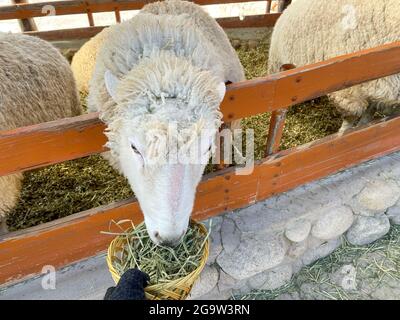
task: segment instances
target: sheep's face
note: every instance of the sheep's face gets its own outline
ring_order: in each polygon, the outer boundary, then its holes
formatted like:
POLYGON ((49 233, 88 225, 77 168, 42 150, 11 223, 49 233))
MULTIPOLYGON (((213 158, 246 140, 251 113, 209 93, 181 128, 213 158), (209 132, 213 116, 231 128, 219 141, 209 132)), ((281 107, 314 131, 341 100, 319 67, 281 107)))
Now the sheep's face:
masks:
MULTIPOLYGON (((188 121, 193 114, 191 110, 189 115, 184 107, 175 99, 166 99, 160 107, 160 111, 135 117, 123 116, 120 122, 112 129, 115 143, 109 146, 117 156, 121 170, 128 180, 138 200, 143 213, 147 229, 151 238, 155 243, 173 246, 179 243, 187 229, 194 202, 197 186, 201 179, 204 170, 214 149, 216 137, 220 121, 216 121, 215 113, 204 112, 188 121)), ((225 92, 225 86, 223 86, 222 97, 225 92)))
POLYGON ((119 160, 121 169, 129 181, 139 201, 150 237, 157 244, 176 245, 184 234, 188 226, 190 215, 192 211, 197 185, 201 179, 204 169, 210 157, 214 145, 213 138, 216 134, 216 130, 209 130, 203 137, 198 136, 188 145, 176 148, 170 144, 165 144, 165 139, 168 139, 168 135, 160 135, 160 131, 155 133, 151 130, 147 132, 132 130, 130 126, 126 126, 120 136, 119 153, 119 160))

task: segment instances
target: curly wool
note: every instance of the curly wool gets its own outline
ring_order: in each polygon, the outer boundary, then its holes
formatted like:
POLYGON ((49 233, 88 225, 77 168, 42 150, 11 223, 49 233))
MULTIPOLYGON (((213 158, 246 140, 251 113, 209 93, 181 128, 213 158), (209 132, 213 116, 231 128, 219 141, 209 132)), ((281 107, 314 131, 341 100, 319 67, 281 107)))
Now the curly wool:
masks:
MULTIPOLYGON (((219 79, 206 71, 194 66, 185 58, 177 57, 169 52, 159 52, 142 59, 139 64, 126 74, 117 91, 117 101, 109 99, 103 107, 101 116, 108 124, 108 130, 107 134, 109 141, 107 145, 114 151, 113 145, 118 137, 116 133, 122 121, 130 121, 131 125, 143 132, 151 132, 168 140, 170 123, 174 123, 180 133, 178 138, 180 145, 184 145, 192 141, 193 136, 197 136, 203 127, 199 124, 207 124, 216 128, 220 127, 222 115, 218 108, 220 100, 215 90, 219 79)), ((157 154, 163 154, 162 150, 158 150, 157 154)))
MULTIPOLYGON (((396 0, 368 1, 362 0, 322 0, 318 1, 304 0, 297 0, 287 8, 276 24, 272 37, 269 60, 269 73, 279 72, 280 66, 284 64, 293 64, 299 67, 332 58, 337 56, 375 47, 400 40, 400 2, 396 0)), ((361 116, 371 102, 375 100, 388 101, 400 100, 400 75, 396 75, 358 85, 335 93, 330 95, 344 115, 361 116)))
MULTIPOLYGON (((244 78, 243 69, 233 50, 234 59, 228 60, 206 36, 189 15, 182 14, 174 15, 156 15, 143 12, 123 23, 110 27, 98 54, 95 68, 90 84, 88 106, 90 111, 100 111, 100 117, 108 126, 109 147, 113 150, 113 144, 117 142, 117 133, 123 120, 134 120, 138 128, 145 130, 144 126, 151 124, 152 128, 163 128, 165 123, 174 120, 182 125, 194 126, 196 121, 203 119, 203 123, 219 128, 222 116, 219 110, 220 102, 217 89, 219 82, 238 81, 244 78), (104 75, 108 69, 119 79, 116 96, 112 100, 105 86, 104 75), (226 67, 226 61, 230 61, 230 69, 226 67)), ((166 4, 185 3, 181 1, 166 1, 166 4)), ((192 136, 198 133, 198 127, 190 132, 192 136)), ((189 141, 190 137, 182 138, 189 141)), ((202 10, 200 7, 196 6, 197 10, 202 10)), ((223 32, 219 28, 216 32, 223 32)))
POLYGON ((92 76, 93 70, 95 65, 97 53, 107 33, 106 29, 102 30, 104 31, 98 34, 89 41, 84 44, 75 54, 72 59, 71 66, 76 82, 77 87, 80 92, 87 94, 89 90, 89 82, 92 76))
MULTIPOLYGON (((66 59, 60 54, 58 50, 48 43, 38 38, 19 34, 10 34, 0 33, 0 130, 7 130, 81 114, 79 98, 72 72, 66 59)), ((22 174, 16 174, 0 178, 0 222, 3 215, 16 204, 21 187, 22 174)))
MULTIPOLYGON (((165 1, 152 3, 144 6, 140 12, 156 15, 168 15, 174 17, 174 19, 178 16, 185 15, 191 26, 191 30, 178 30, 184 34, 189 34, 194 28, 197 33, 201 33, 206 39, 204 43, 204 49, 208 48, 219 54, 218 63, 222 64, 224 69, 223 73, 224 77, 227 81, 236 82, 245 80, 244 70, 235 51, 230 44, 229 40, 225 33, 215 20, 199 6, 190 2, 177 0, 167 0, 165 1)), ((89 82, 92 77, 98 52, 102 44, 107 38, 108 27, 101 32, 83 45, 78 52, 74 55, 71 66, 78 85, 78 89, 83 92, 87 92, 89 87, 89 82)), ((136 41, 142 41, 140 36, 136 41)), ((142 31, 145 29, 143 25, 142 31)))

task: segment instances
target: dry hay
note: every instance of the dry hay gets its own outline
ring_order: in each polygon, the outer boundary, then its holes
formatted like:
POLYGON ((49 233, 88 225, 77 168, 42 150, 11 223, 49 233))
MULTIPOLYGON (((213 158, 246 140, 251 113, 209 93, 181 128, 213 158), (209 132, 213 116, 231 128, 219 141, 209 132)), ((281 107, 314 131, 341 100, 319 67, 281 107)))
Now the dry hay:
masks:
POLYGON ((183 238, 177 246, 173 248, 166 246, 155 244, 151 239, 143 222, 136 226, 132 226, 132 230, 117 235, 123 239, 124 245, 123 255, 117 259, 113 260, 112 264, 114 268, 120 276, 130 269, 137 268, 149 275, 150 280, 149 285, 165 283, 185 277, 197 269, 203 259, 206 242, 209 236, 209 231, 206 235, 197 224, 191 224, 183 238))
MULTIPOLYGON (((125 179, 112 169, 101 156, 96 155, 51 166, 26 173, 21 197, 16 207, 8 215, 7 222, 10 230, 22 229, 59 218, 94 207, 125 199, 133 194, 130 189, 125 179)), ((288 113, 281 147, 285 149, 299 145, 324 137, 337 131, 341 123, 340 115, 326 98, 321 98, 291 108, 288 113)), ((238 48, 237 50, 240 58, 245 68, 247 79, 266 75, 268 50, 270 37, 268 34, 255 49, 238 48)), ((269 122, 269 114, 263 114, 243 119, 244 128, 253 128, 255 132, 256 146, 255 144, 256 159, 263 158, 269 122)))
POLYGON ((110 203, 117 200, 123 200, 133 195, 131 190, 124 177, 120 176, 100 155, 96 155, 66 162, 25 173, 23 187, 20 199, 16 207, 8 214, 7 221, 10 230, 21 229, 60 218, 85 210, 110 203))

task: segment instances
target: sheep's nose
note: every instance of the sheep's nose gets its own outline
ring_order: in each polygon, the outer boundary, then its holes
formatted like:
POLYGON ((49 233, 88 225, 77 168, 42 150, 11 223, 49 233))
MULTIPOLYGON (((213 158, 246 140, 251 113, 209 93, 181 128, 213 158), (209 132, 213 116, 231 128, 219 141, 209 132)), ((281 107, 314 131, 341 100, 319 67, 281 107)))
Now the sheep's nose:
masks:
POLYGON ((164 246, 174 247, 178 246, 182 239, 184 234, 184 231, 181 235, 172 237, 163 237, 157 232, 155 232, 155 236, 158 241, 159 239, 159 243, 164 246))
POLYGON ((180 242, 181 239, 179 237, 178 239, 172 240, 163 240, 161 241, 161 245, 165 246, 172 247, 172 248, 178 246, 180 242))

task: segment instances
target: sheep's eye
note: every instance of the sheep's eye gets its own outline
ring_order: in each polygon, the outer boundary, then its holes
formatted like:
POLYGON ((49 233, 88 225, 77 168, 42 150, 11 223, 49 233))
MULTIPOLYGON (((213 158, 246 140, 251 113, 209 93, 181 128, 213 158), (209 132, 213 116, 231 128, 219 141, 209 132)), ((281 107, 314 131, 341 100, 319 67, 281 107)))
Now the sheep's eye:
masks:
POLYGON ((135 153, 140 155, 140 153, 136 147, 132 144, 131 143, 131 148, 135 153))

